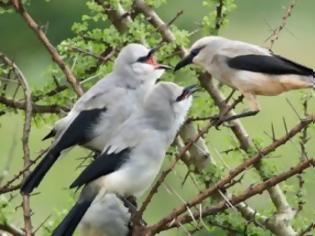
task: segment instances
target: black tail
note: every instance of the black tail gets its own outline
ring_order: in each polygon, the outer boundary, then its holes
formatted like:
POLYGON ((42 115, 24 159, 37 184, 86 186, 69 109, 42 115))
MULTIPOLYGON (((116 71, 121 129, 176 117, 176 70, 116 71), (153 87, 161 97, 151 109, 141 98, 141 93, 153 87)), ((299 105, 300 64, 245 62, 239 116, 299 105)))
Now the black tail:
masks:
POLYGON ((60 154, 60 152, 56 152, 52 149, 47 153, 41 161, 36 167, 33 171, 26 179, 21 188, 21 192, 25 194, 28 194, 32 192, 40 183, 46 174, 58 158, 60 154))
POLYGON ((94 199, 91 199, 91 200, 79 202, 74 205, 74 207, 73 207, 62 221, 53 232, 51 236, 71 236, 80 222, 86 211, 87 211, 91 204, 94 199))

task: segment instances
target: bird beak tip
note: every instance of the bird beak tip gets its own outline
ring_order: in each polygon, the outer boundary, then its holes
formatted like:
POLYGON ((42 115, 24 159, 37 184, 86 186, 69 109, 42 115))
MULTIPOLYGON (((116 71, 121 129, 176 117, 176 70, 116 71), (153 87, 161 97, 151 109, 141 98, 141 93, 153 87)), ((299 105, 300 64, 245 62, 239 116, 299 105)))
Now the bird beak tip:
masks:
POLYGON ((174 67, 174 72, 175 72, 184 67, 188 65, 193 63, 193 57, 190 55, 188 55, 188 56, 184 58, 176 64, 175 69, 174 67))

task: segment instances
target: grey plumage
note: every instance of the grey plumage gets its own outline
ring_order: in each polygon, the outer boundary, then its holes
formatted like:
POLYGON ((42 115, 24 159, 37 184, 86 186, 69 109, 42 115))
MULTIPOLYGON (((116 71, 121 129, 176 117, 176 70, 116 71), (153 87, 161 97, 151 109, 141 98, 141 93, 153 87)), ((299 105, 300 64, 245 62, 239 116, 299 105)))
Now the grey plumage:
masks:
POLYGON ((142 105, 144 95, 154 84, 159 77, 163 74, 165 66, 158 64, 153 57, 151 51, 142 45, 138 44, 130 44, 122 49, 115 62, 113 67, 113 71, 97 83, 81 97, 77 101, 67 116, 57 121, 55 126, 52 132, 46 136, 47 138, 55 134, 55 140, 46 155, 26 180, 21 188, 21 192, 30 193, 37 187, 48 171, 60 155, 62 151, 75 145, 82 145, 92 150, 101 152, 104 146, 111 136, 113 131, 135 111, 142 105), (140 58, 147 58, 147 60, 138 61, 140 58))
MULTIPOLYGON (((190 95, 194 90, 193 86, 186 89, 180 87, 173 83, 165 82, 160 82, 147 94, 142 108, 119 127, 115 134, 105 147, 103 153, 93 162, 88 166, 71 186, 78 187, 85 185, 82 191, 78 202, 91 202, 101 192, 107 193, 111 192, 116 193, 122 196, 140 196, 152 184, 160 169, 166 149, 172 142, 175 137, 178 130, 184 121, 189 108, 191 104, 191 99, 190 95), (115 157, 119 164, 115 163, 115 157), (115 166, 110 169, 109 166, 115 166)), ((69 232, 68 228, 73 226, 66 226, 63 221, 55 231, 53 236, 57 236, 66 235, 60 232, 69 232)), ((76 223, 81 215, 76 217, 76 223)))
POLYGON ((115 194, 111 193, 105 194, 98 194, 98 195, 93 202, 82 219, 80 224, 81 232, 81 236, 127 236, 129 233, 129 227, 131 214, 130 214, 129 210, 123 203, 115 194))

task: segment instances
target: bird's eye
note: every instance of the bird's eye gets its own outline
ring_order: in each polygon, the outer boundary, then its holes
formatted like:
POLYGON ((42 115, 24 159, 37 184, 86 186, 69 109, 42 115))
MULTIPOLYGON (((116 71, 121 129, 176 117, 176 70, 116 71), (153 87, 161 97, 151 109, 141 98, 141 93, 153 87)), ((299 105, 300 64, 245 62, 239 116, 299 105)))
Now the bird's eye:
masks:
POLYGON ((195 56, 199 53, 199 49, 194 49, 191 51, 191 55, 194 56, 195 56))
POLYGON ((141 62, 142 63, 147 62, 145 61, 149 58, 146 56, 141 56, 143 57, 139 57, 137 60, 137 62, 141 62))
POLYGON ((198 55, 202 48, 203 50, 204 46, 202 46, 197 48, 196 48, 191 51, 190 53, 193 57, 197 55, 198 55))

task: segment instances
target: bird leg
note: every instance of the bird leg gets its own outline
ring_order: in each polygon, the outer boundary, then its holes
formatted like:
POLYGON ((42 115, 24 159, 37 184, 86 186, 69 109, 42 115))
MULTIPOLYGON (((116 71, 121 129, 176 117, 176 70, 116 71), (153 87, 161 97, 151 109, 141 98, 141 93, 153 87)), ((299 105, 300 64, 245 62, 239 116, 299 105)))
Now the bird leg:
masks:
POLYGON ((123 202, 124 206, 128 208, 130 213, 133 215, 134 214, 137 212, 137 204, 134 197, 131 196, 127 197, 119 196, 119 199, 123 202))
POLYGON ((218 128, 222 123, 245 117, 252 116, 256 115, 260 110, 256 99, 255 95, 254 95, 250 93, 243 93, 244 97, 248 100, 250 108, 250 111, 246 111, 239 114, 234 115, 230 116, 223 116, 223 117, 220 115, 213 116, 211 119, 214 126, 215 126, 217 130, 218 128))
MULTIPOLYGON (((137 205, 136 198, 134 196, 122 197, 124 196, 119 196, 119 199, 123 202, 124 206, 128 208, 131 215, 131 219, 136 215, 137 211, 137 205)), ((141 221, 140 221, 142 225, 147 225, 147 224, 141 217, 141 221)))

